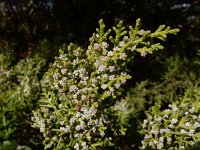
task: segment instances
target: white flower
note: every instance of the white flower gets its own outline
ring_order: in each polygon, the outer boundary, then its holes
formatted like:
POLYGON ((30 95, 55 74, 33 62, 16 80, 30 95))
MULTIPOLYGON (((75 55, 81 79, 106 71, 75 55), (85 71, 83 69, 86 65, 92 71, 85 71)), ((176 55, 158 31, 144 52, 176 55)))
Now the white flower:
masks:
POLYGON ((114 80, 115 79, 115 75, 111 75, 110 77, 109 75, 109 80, 114 80))
POLYGON ((74 147, 76 150, 79 150, 79 144, 77 142, 74 147))
POLYGON ((175 124, 179 121, 177 119, 173 118, 172 117, 171 124, 175 124))
POLYGON ((160 133, 162 134, 167 131, 165 130, 167 129, 160 129, 160 133))
POLYGON ((66 55, 60 55, 58 58, 62 60, 66 60, 68 59, 64 56, 66 55))
POLYGON ((174 128, 173 124, 171 124, 170 123, 169 128, 172 128, 170 129, 174 128))
POLYGON ((81 129, 80 125, 78 125, 74 128, 78 131, 81 129))
POLYGON ((149 137, 149 135, 145 134, 144 139, 148 139, 149 137))
POLYGON ((103 74, 102 78, 107 79, 108 78, 108 74, 103 74))
POLYGON ((86 143, 87 142, 82 142, 81 145, 83 150, 87 149, 88 147, 86 143))
POLYGON ((171 142, 172 140, 172 138, 171 137, 167 137, 167 142, 171 142))
POLYGON ((156 144, 159 142, 155 140, 154 139, 153 143, 156 144))
POLYGON ((163 118, 159 117, 155 119, 157 120, 155 121, 159 121, 159 123, 162 119, 163 118))
POLYGON ((150 147, 154 145, 153 142, 150 141, 149 144, 150 147))
POLYGON ((106 49, 108 46, 107 42, 102 42, 102 49, 106 49))
POLYGON ((71 125, 75 122, 75 118, 70 118, 70 125, 71 125))
POLYGON ((182 146, 179 148, 184 149, 185 149, 185 146, 182 146))
POLYGON ((185 125, 187 127, 191 126, 192 125, 188 122, 186 122, 185 125))
POLYGON ((84 96, 83 94, 81 97, 82 100, 85 100, 86 98, 85 94, 84 96))
POLYGON ((162 141, 161 143, 160 141, 157 145, 157 149, 162 149, 163 145, 162 141))
POLYGON ((62 121, 61 120, 60 125, 64 125, 64 121, 62 121))
POLYGON ((100 59, 104 62, 106 62, 108 59, 108 57, 106 56, 104 56, 100 59))
POLYGON ((136 49, 136 45, 132 47, 131 50, 131 51, 135 51, 136 49))
POLYGON ((164 137, 159 137, 159 141, 162 142, 164 142, 164 137))
POLYGON ((98 68, 100 64, 99 60, 96 60, 94 64, 96 68, 98 68))
POLYGON ((193 106, 190 110, 189 108, 189 112, 191 113, 194 113, 195 109, 193 106))
POLYGON ((166 114, 162 117, 167 118, 168 118, 168 114, 166 114))
POLYGON ((153 130, 150 132, 156 135, 160 132, 157 130, 153 130))
POLYGON ((124 41, 120 41, 119 43, 120 47, 122 47, 126 44, 125 43, 124 41))
POLYGON ((117 83, 115 84, 114 85, 117 90, 121 85, 120 83, 117 83))
POLYGON ((196 130, 191 129, 189 132, 189 136, 193 136, 195 131, 196 130))
POLYGON ((100 37, 99 34, 96 34, 96 37, 99 38, 100 37))
POLYGON ((95 78, 93 78, 92 81, 93 84, 96 84, 97 83, 97 79, 95 78))
POLYGON ((103 131, 99 134, 103 137, 105 136, 105 132, 103 131))
POLYGON ((182 129, 179 131, 183 134, 185 134, 187 132, 183 129, 182 129))
POLYGON ((78 88, 76 85, 72 85, 74 86, 70 86, 69 91, 70 92, 77 92, 78 88))
POLYGON ((197 116, 196 115, 192 115, 192 117, 195 121, 197 118, 197 116))
POLYGON ((95 133, 96 132, 96 128, 94 127, 92 127, 92 132, 95 133))
POLYGON ((194 125, 195 129, 196 128, 200 127, 200 123, 199 122, 195 122, 194 125))
POLYGON ((126 82, 126 80, 122 78, 121 81, 122 84, 125 84, 126 82))
POLYGON ((112 57, 114 55, 112 51, 109 51, 107 55, 107 56, 112 57))
POLYGON ((115 66, 109 66, 109 71, 111 72, 115 71, 115 66))
POLYGON ((127 56, 126 53, 121 53, 119 57, 119 59, 124 60, 128 57, 127 56))
POLYGON ((101 65, 98 70, 98 71, 102 72, 106 70, 106 66, 102 65, 101 65))
POLYGON ((54 74, 53 77, 54 80, 58 80, 58 74, 54 74))
POLYGON ((120 51, 120 48, 118 47, 114 47, 113 50, 116 51, 120 51))
POLYGON ((94 45, 94 49, 96 50, 100 50, 101 46, 100 44, 96 43, 94 45))
POLYGON ((143 56, 144 58, 147 54, 147 52, 143 51, 141 53, 142 58, 143 56))
POLYGON ((140 29, 139 35, 143 35, 145 32, 146 31, 142 29, 141 31, 140 29))
POLYGON ((100 87, 104 90, 108 87, 106 86, 108 85, 104 84, 100 87))

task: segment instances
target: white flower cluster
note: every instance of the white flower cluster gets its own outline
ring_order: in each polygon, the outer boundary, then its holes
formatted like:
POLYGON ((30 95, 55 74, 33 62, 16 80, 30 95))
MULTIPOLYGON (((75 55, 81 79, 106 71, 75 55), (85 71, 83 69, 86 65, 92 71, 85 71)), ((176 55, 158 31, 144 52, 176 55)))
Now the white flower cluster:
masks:
MULTIPOLYGON (((145 47, 145 52, 152 53, 152 51, 162 48, 159 43, 153 46, 146 46, 146 38, 142 38, 147 32, 142 33, 140 29, 140 21, 138 18, 135 29, 131 26, 129 32, 124 29, 122 22, 112 29, 116 32, 115 38, 109 36, 109 43, 108 40, 108 36, 111 30, 105 31, 105 26, 101 19, 100 22, 100 29, 97 29, 97 34, 94 34, 90 39, 90 44, 86 51, 79 47, 71 43, 65 51, 60 50, 60 55, 56 58, 54 63, 47 73, 45 78, 47 85, 44 86, 46 91, 41 99, 41 106, 34 114, 33 120, 35 127, 39 127, 45 138, 44 144, 46 148, 54 149, 55 146, 58 149, 96 149, 96 147, 112 146, 118 139, 124 129, 117 119, 113 119, 117 117, 117 116, 112 109, 118 99, 120 101, 123 90, 123 86, 131 77, 128 73, 128 64, 133 60, 135 52, 138 50, 137 45, 140 45, 140 48, 145 47), (48 111, 44 111, 46 106, 48 111), (61 140, 52 140, 58 138, 61 140)), ((160 34, 155 35, 166 37, 166 33, 175 33, 178 31, 172 30, 164 32, 159 30, 160 34)))
MULTIPOLYGON (((76 144, 72 146, 76 149, 88 149, 92 143, 97 142, 101 142, 99 139, 103 141, 109 141, 110 144, 114 138, 106 138, 107 134, 111 132, 111 126, 118 128, 116 123, 111 123, 108 118, 109 111, 106 110, 103 101, 108 99, 113 100, 120 96, 119 88, 126 83, 126 80, 130 79, 130 75, 125 72, 121 72, 119 66, 111 59, 116 55, 112 51, 108 51, 105 55, 101 55, 91 66, 90 62, 80 49, 73 49, 73 45, 69 45, 69 54, 63 54, 62 50, 59 57, 57 57, 53 66, 53 70, 48 75, 49 81, 52 80, 53 89, 58 91, 61 96, 63 92, 66 98, 59 98, 60 103, 56 106, 57 108, 54 113, 59 115, 54 115, 53 119, 57 118, 57 127, 56 131, 61 133, 64 137, 66 136, 70 136, 70 140, 76 142, 76 144), (75 52, 71 56, 70 49, 78 52, 75 52)), ((41 131, 46 139, 46 147, 51 148, 55 146, 57 141, 47 140, 52 133, 53 121, 48 114, 54 114, 50 110, 44 111, 42 107, 38 111, 34 113, 34 117, 33 119, 35 127, 39 127, 41 131)), ((53 99, 49 94, 48 97, 48 104, 52 106, 53 99)), ((101 48, 105 50, 108 45, 106 42, 102 42, 101 48)), ((91 47, 99 53, 101 52, 96 49, 99 45, 96 43, 91 47)), ((125 60, 126 57, 120 60, 125 60)), ((107 145, 109 143, 103 142, 107 145)), ((115 133, 112 134, 115 136, 115 133)))
POLYGON ((199 141, 200 139, 198 135, 200 130, 200 104, 199 99, 194 101, 184 101, 184 98, 180 103, 174 104, 169 104, 168 106, 169 108, 164 110, 160 112, 160 106, 157 105, 152 108, 149 113, 147 118, 143 122, 142 129, 143 127, 142 133, 144 134, 144 138, 142 142, 142 149, 146 149, 150 148, 157 149, 169 149, 171 148, 184 149, 189 146, 191 146, 195 144, 195 142, 199 141))

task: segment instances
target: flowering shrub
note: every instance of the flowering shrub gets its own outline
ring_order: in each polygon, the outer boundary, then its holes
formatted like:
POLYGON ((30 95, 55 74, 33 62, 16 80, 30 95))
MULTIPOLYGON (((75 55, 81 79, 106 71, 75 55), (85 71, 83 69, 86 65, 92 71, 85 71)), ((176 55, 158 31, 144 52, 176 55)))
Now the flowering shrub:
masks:
POLYGON ((45 149, 90 149, 104 148, 109 147, 116 148, 120 147, 117 144, 120 137, 125 134, 126 129, 120 121, 117 111, 121 111, 118 102, 122 98, 125 84, 131 77, 127 66, 133 61, 135 53, 138 52, 143 56, 156 50, 162 49, 164 47, 159 43, 153 43, 153 39, 165 40, 168 33, 169 34, 176 34, 179 30, 167 28, 163 25, 154 32, 142 30, 139 18, 136 22, 135 27, 130 26, 128 32, 121 21, 116 27, 112 27, 116 35, 108 37, 112 30, 105 31, 105 26, 102 20, 99 21, 100 28, 96 30, 98 32, 90 38, 90 44, 86 51, 83 49, 71 43, 67 48, 60 49, 60 55, 56 58, 54 63, 50 69, 46 74, 43 84, 44 90, 44 95, 40 101, 40 107, 34 113, 33 121, 35 122, 33 126, 39 128, 45 139, 44 141, 45 149))
POLYGON ((37 141, 41 140, 41 137, 35 129, 31 128, 31 118, 32 114, 31 110, 35 107, 37 99, 38 99, 41 92, 41 88, 39 76, 43 75, 41 70, 42 70, 46 63, 45 60, 38 55, 34 55, 33 57, 29 57, 25 59, 21 60, 14 66, 11 65, 11 61, 8 61, 9 55, 5 53, 1 53, 0 58, 2 63, 0 75, 1 78, 0 81, 1 86, 0 91, 0 133, 0 150, 2 146, 4 150, 5 149, 10 149, 3 146, 14 146, 13 150, 16 149, 17 145, 25 144, 32 145, 36 145, 41 144, 37 141), (37 138, 34 137, 37 135, 37 138))
POLYGON ((151 108, 147 114, 147 119, 144 120, 142 125, 143 129, 142 131, 144 135, 144 139, 142 142, 142 149, 151 149, 149 148, 156 149, 183 149, 190 148, 195 144, 200 141, 200 89, 197 87, 194 91, 190 91, 184 95, 184 97, 179 101, 174 102, 176 103, 170 104, 169 104, 167 109, 160 111, 160 106, 156 105, 151 108))

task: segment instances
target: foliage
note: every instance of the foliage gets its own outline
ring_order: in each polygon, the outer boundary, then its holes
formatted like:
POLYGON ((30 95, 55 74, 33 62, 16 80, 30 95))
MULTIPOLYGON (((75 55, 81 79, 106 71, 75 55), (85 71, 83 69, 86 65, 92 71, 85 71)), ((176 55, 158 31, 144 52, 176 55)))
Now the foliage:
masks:
POLYGON ((120 111, 117 105, 113 108, 116 102, 120 100, 123 95, 124 87, 127 80, 131 78, 127 65, 133 61, 135 53, 139 52, 143 57, 152 52, 163 48, 160 43, 153 43, 153 39, 165 40, 168 34, 175 34, 179 31, 176 29, 171 29, 162 25, 154 32, 148 30, 144 31, 141 27, 140 19, 138 19, 134 28, 131 25, 128 32, 124 27, 122 21, 115 27, 112 28, 115 33, 115 37, 111 36, 107 38, 111 31, 110 29, 105 32, 105 26, 102 20, 99 21, 100 28, 96 30, 98 34, 94 34, 90 39, 90 44, 86 52, 83 49, 72 44, 69 45, 66 51, 60 50, 60 55, 56 59, 53 65, 53 69, 47 73, 47 82, 50 82, 50 88, 44 89, 44 96, 40 101, 40 108, 34 112, 34 126, 39 128, 45 138, 44 142, 45 146, 45 149, 69 149, 74 147, 76 149, 91 149, 111 147, 119 148, 118 147, 117 143, 121 135, 124 135, 126 130, 120 122, 116 118, 115 111, 120 111))
POLYGON ((136 83, 136 85, 129 90, 125 99, 126 102, 130 112, 127 116, 128 117, 132 116, 130 115, 131 113, 133 117, 138 117, 138 116, 142 110, 143 111, 150 106, 154 105, 154 103, 157 103, 162 105, 170 103, 174 102, 172 101, 176 99, 177 99, 181 96, 184 95, 185 91, 188 89, 199 86, 200 84, 199 70, 200 66, 199 61, 199 56, 196 56, 191 59, 185 58, 187 57, 182 57, 178 55, 176 55, 165 59, 164 61, 159 60, 159 65, 161 66, 162 70, 160 70, 160 76, 158 75, 158 79, 153 81, 154 80, 149 79, 145 80, 141 80, 141 81, 136 83))
POLYGON ((1 54, 2 69, 0 74, 1 78, 1 83, 0 81, 1 86, 0 91, 1 96, 0 99, 0 111, 1 109, 0 118, 1 122, 0 123, 0 141, 6 143, 1 146, 9 145, 13 145, 13 143, 22 144, 20 145, 28 144, 37 145, 39 140, 41 140, 41 136, 37 132, 37 130, 31 128, 31 118, 32 114, 31 110, 35 107, 36 101, 40 95, 41 87, 39 82, 41 73, 45 64, 45 60, 38 55, 36 55, 32 58, 28 58, 20 61, 14 66, 9 65, 9 60, 6 53, 1 54), (37 136, 37 139, 34 137, 37 136))
POLYGON ((151 108, 147 113, 147 119, 144 120, 142 126, 143 130, 141 131, 144 135, 144 139, 142 142, 142 149, 151 149, 149 148, 156 149, 186 149, 191 147, 200 140, 200 88, 196 88, 193 90, 187 91, 184 96, 184 97, 177 101, 172 104, 169 104, 167 109, 161 110, 161 106, 157 104, 151 108))

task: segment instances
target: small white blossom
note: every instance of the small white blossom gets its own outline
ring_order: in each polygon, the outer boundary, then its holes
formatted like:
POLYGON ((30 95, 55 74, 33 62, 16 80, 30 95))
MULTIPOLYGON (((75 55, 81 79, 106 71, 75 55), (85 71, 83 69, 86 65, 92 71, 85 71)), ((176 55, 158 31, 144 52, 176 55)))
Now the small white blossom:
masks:
POLYGON ((112 51, 109 51, 107 55, 108 57, 112 57, 114 55, 112 51))
POLYGON ((96 43, 94 45, 94 49, 96 50, 100 50, 101 46, 100 44, 96 43))
POLYGON ((62 121, 61 120, 60 125, 64 125, 64 121, 62 121))
POLYGON ((115 79, 115 75, 111 75, 110 77, 109 75, 109 80, 114 80, 115 79))
POLYGON ((102 78, 107 79, 108 78, 108 74, 103 74, 102 78))
POLYGON ((136 45, 132 47, 131 50, 131 51, 135 51, 136 49, 136 45))
POLYGON ((160 141, 157 145, 157 149, 162 149, 164 144, 161 142, 160 141))
POLYGON ((124 41, 120 41, 119 43, 120 47, 122 47, 126 44, 125 43, 124 41))
POLYGON ((192 125, 188 122, 186 122, 185 125, 187 127, 191 126, 192 125))
POLYGON ((106 86, 108 85, 104 84, 100 87, 104 90, 108 87, 106 86))
POLYGON ((160 129, 160 133, 162 134, 167 131, 164 129, 160 129))
POLYGON ((81 145, 83 150, 87 149, 88 147, 86 142, 82 142, 81 145))
POLYGON ((109 66, 109 71, 111 72, 115 71, 115 66, 109 66))
POLYGON ((195 128, 199 128, 200 127, 200 123, 199 122, 195 122, 194 125, 195 128))
POLYGON ((70 92, 77 92, 78 88, 76 85, 72 85, 74 86, 70 86, 69 91, 70 92))
POLYGON ((146 31, 142 29, 141 31, 140 29, 139 35, 143 35, 145 32, 146 31))
POLYGON ((99 34, 96 34, 96 37, 99 38, 100 37, 99 34))
POLYGON ((171 137, 167 137, 167 142, 172 142, 172 138, 171 137))
POLYGON ((187 132, 183 129, 182 129, 179 131, 183 134, 185 134, 187 132))
POLYGON ((82 100, 85 100, 86 98, 85 94, 84 96, 83 94, 81 97, 82 100))
POLYGON ((163 118, 160 117, 156 118, 156 121, 160 122, 162 119, 163 118))
POLYGON ((189 108, 189 112, 191 113, 194 113, 195 109, 193 106, 190 110, 189 108))
POLYGON ((115 84, 114 85, 117 90, 121 85, 120 83, 117 83, 115 84))
POLYGON ((142 57, 146 57, 147 53, 148 52, 142 51, 141 54, 142 57))
POLYGON ((121 81, 122 84, 125 84, 126 82, 126 80, 122 78, 121 81))
POLYGON ((103 131, 99 134, 103 137, 105 136, 105 132, 103 131))
POLYGON ((81 129, 80 125, 78 125, 74 128, 78 131, 81 129))
POLYGON ((118 47, 114 47, 113 50, 116 51, 120 51, 120 48, 118 47))
POLYGON ((124 60, 128 57, 127 56, 126 53, 121 53, 119 57, 119 59, 124 60))
POLYGON ((173 124, 169 124, 169 128, 172 128, 170 129, 174 128, 174 125, 173 124))
POLYGON ((173 118, 172 117, 171 124, 175 124, 179 121, 177 119, 173 118))
POLYGON ((164 137, 159 137, 159 141, 162 142, 164 142, 164 137))
POLYGON ((74 147, 76 150, 79 150, 79 144, 77 142, 74 147))
POLYGON ((75 118, 70 118, 70 125, 71 125, 75 122, 75 118))
POLYGON ((107 42, 102 42, 102 47, 101 45, 102 49, 106 49, 108 46, 107 42))
POLYGON ((105 71, 106 70, 106 66, 102 65, 101 65, 98 70, 101 72, 105 71))

